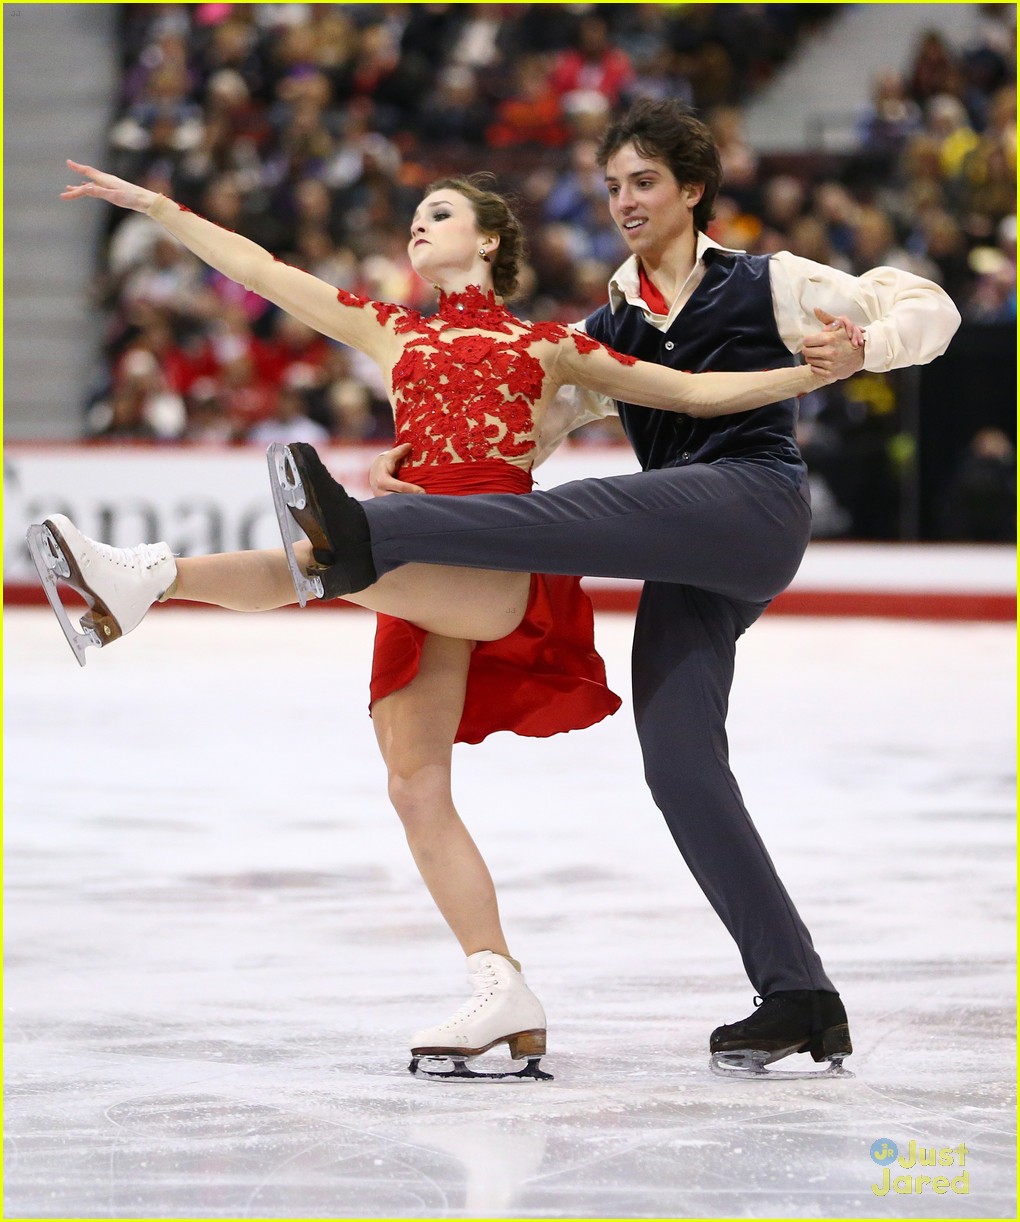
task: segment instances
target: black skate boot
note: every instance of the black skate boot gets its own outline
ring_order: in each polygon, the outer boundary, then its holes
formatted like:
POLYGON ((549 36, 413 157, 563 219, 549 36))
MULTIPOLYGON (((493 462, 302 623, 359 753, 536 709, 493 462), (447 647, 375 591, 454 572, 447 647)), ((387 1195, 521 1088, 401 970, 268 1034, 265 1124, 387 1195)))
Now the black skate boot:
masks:
POLYGON ((710 1036, 711 1068, 722 1076, 743 1077, 803 1078, 853 1075, 842 1067, 842 1060, 853 1052, 846 1013, 838 993, 825 991, 795 990, 774 992, 763 999, 754 1013, 742 1021, 717 1028, 710 1036), (828 1069, 815 1071, 773 1071, 765 1068, 770 1063, 792 1054, 809 1052, 815 1062, 829 1061, 828 1069))
POLYGON ((371 554, 369 528, 364 510, 331 475, 311 445, 303 442, 287 446, 273 442, 267 451, 274 503, 290 570, 301 607, 311 597, 329 599, 356 592, 374 583, 377 577, 371 554), (306 575, 297 563, 290 534, 289 518, 293 518, 312 544, 315 563, 306 575))

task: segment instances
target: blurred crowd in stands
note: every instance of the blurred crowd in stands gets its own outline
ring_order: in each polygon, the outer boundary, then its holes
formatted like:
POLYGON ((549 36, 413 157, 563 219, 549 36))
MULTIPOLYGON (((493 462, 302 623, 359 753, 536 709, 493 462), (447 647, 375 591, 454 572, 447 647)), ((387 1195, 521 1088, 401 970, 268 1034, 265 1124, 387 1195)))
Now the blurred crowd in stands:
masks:
MULTIPOLYGON (((610 219, 594 149, 605 123, 637 96, 680 96, 710 124, 720 146, 726 178, 709 234, 724 245, 761 253, 783 249, 857 273, 882 263, 904 267, 941 283, 973 324, 1015 322, 1016 210, 1015 8, 1006 4, 983 5, 973 45, 955 49, 936 31, 922 36, 909 62, 879 72, 850 154, 757 155, 744 136, 744 105, 838 12, 840 5, 477 4, 297 4, 131 4, 119 6, 121 90, 109 132, 108 169, 168 195, 341 288, 430 310, 434 294, 411 273, 405 250, 408 220, 425 186, 441 173, 493 170, 498 188, 516 198, 532 251, 516 310, 525 317, 576 321, 604 301, 606 280, 627 253, 610 219)), ((389 442, 393 423, 376 366, 298 323, 196 261, 144 216, 109 212, 97 294, 106 321, 104 373, 87 406, 87 434, 97 439, 389 442)), ((886 382, 875 378, 804 404, 804 447, 821 462, 865 432, 896 482, 886 382)), ((855 518, 852 490, 836 497, 831 532, 875 536, 876 529, 855 518)), ((572 444, 618 439, 614 422, 582 429, 572 444)))

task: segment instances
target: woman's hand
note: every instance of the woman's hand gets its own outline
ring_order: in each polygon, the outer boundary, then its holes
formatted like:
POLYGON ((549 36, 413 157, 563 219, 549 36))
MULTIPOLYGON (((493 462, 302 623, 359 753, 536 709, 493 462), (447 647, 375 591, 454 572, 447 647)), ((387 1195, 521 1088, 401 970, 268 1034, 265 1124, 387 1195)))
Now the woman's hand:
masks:
POLYGON ((814 309, 815 316, 824 324, 824 330, 805 336, 802 352, 806 362, 816 374, 830 382, 846 378, 859 371, 864 365, 865 332, 845 316, 835 317, 820 309, 814 309))
POLYGON ((380 454, 374 459, 370 469, 369 483, 374 495, 379 496, 395 493, 411 493, 424 494, 425 490, 419 486, 401 481, 396 476, 396 472, 413 447, 408 443, 404 443, 380 454))
POLYGON ((94 168, 68 159, 67 166, 89 181, 75 185, 68 185, 60 195, 61 199, 95 198, 103 200, 116 206, 145 213, 157 197, 156 193, 94 168))

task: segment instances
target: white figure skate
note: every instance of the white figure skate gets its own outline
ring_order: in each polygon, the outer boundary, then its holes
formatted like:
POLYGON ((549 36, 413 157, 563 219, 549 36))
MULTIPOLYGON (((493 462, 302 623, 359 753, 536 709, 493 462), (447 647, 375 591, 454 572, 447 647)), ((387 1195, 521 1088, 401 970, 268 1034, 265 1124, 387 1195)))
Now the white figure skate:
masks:
POLYGON ((552 1080, 552 1076, 537 1067, 546 1050, 546 1018, 541 1004, 526 984, 520 971, 504 956, 483 950, 468 957, 467 965, 473 995, 450 1019, 434 1027, 417 1032, 412 1039, 412 1058, 409 1068, 413 1075, 436 1080, 477 1079, 505 1081, 532 1080, 552 1080), (466 1062, 500 1044, 507 1044, 512 1060, 526 1059, 527 1064, 519 1070, 506 1072, 480 1072, 469 1068, 466 1062))
POLYGON ((30 552, 48 600, 81 667, 86 664, 85 650, 90 646, 102 648, 137 627, 152 604, 174 583, 177 565, 166 542, 121 549, 94 541, 80 532, 65 515, 55 514, 42 524, 30 526, 27 535, 30 552), (58 579, 63 581, 85 599, 90 609, 79 620, 81 631, 76 630, 58 594, 58 579))

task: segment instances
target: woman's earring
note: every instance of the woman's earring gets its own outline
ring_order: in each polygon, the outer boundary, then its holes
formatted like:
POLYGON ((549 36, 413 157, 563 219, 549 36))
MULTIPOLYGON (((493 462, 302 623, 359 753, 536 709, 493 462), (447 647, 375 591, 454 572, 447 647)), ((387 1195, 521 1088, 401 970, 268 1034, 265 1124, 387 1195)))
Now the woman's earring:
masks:
POLYGON ((485 262, 489 262, 489 256, 486 251, 485 247, 479 247, 479 255, 485 262))

